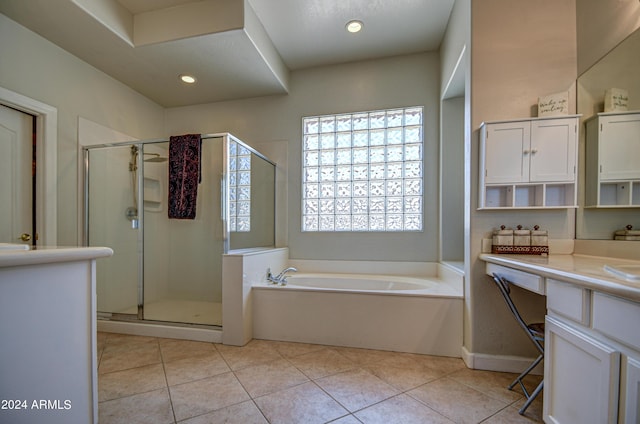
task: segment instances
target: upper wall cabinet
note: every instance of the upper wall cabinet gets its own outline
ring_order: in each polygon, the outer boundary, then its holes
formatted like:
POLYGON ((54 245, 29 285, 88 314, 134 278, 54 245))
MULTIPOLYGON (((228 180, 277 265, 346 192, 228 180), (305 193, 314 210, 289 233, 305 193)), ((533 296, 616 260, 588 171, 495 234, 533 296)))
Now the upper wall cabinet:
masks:
POLYGON ((577 206, 576 174, 578 129, 578 116, 563 116, 548 118, 532 118, 521 120, 482 123, 480 130, 481 137, 480 154, 480 184, 479 209, 510 208, 571 208, 577 206))
POLYGON ((585 207, 640 207, 640 112, 614 112, 610 113, 601 113, 586 121, 586 180, 585 207))

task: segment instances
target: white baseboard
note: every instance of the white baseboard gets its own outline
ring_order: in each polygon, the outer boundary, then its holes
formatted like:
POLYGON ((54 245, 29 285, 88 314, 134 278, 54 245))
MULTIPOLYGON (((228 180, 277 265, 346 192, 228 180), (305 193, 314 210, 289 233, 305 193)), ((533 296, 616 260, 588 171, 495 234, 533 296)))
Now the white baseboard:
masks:
POLYGON ((142 336, 180 339, 216 343, 222 343, 222 330, 214 329, 198 328, 141 323, 103 320, 97 320, 97 330, 99 331, 142 336))
MULTIPOLYGON (((475 369, 501 372, 520 373, 528 367, 535 359, 517 356, 503 355, 494 355, 475 353, 470 352, 463 346, 461 350, 461 355, 463 360, 468 368, 475 369)), ((538 375, 543 375, 543 361, 537 367, 532 370, 531 374, 538 375)))

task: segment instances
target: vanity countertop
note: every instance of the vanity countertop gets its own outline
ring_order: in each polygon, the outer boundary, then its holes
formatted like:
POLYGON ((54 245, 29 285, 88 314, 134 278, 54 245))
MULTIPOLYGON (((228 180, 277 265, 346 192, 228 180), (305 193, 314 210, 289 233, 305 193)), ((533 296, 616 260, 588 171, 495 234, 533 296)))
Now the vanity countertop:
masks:
POLYGON ((640 261, 605 257, 574 254, 551 254, 547 256, 495 254, 483 253, 478 257, 483 261, 517 269, 523 271, 576 284, 583 287, 640 302, 640 282, 619 278, 604 269, 605 265, 612 266, 622 266, 629 265, 640 266, 640 261))
POLYGON ((32 265, 61 262, 70 262, 88 260, 104 257, 108 257, 113 255, 113 250, 106 247, 38 247, 34 249, 29 249, 17 247, 14 249, 9 247, 5 244, 0 251, 0 268, 5 267, 32 265))

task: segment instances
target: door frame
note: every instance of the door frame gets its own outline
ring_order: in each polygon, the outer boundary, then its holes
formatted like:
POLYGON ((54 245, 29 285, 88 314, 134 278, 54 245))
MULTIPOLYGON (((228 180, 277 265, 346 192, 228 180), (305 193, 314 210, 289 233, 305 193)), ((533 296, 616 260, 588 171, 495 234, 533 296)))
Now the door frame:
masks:
POLYGON ((38 236, 38 246, 57 246, 57 108, 38 101, 7 89, 0 87, 0 104, 4 105, 34 116, 36 120, 36 161, 37 165, 36 180, 36 199, 37 205, 35 209, 36 221, 36 232, 38 236))

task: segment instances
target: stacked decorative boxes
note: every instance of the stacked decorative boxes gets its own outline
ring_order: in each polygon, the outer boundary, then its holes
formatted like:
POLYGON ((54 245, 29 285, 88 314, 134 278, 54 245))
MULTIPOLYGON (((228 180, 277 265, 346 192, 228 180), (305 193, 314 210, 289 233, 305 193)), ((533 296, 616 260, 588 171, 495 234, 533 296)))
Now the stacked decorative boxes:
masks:
POLYGON ((538 225, 535 225, 533 230, 524 229, 519 224, 515 230, 509 229, 502 225, 499 230, 493 231, 492 244, 492 253, 513 254, 524 254, 541 255, 549 253, 548 240, 548 231, 544 230, 540 230, 538 225))

